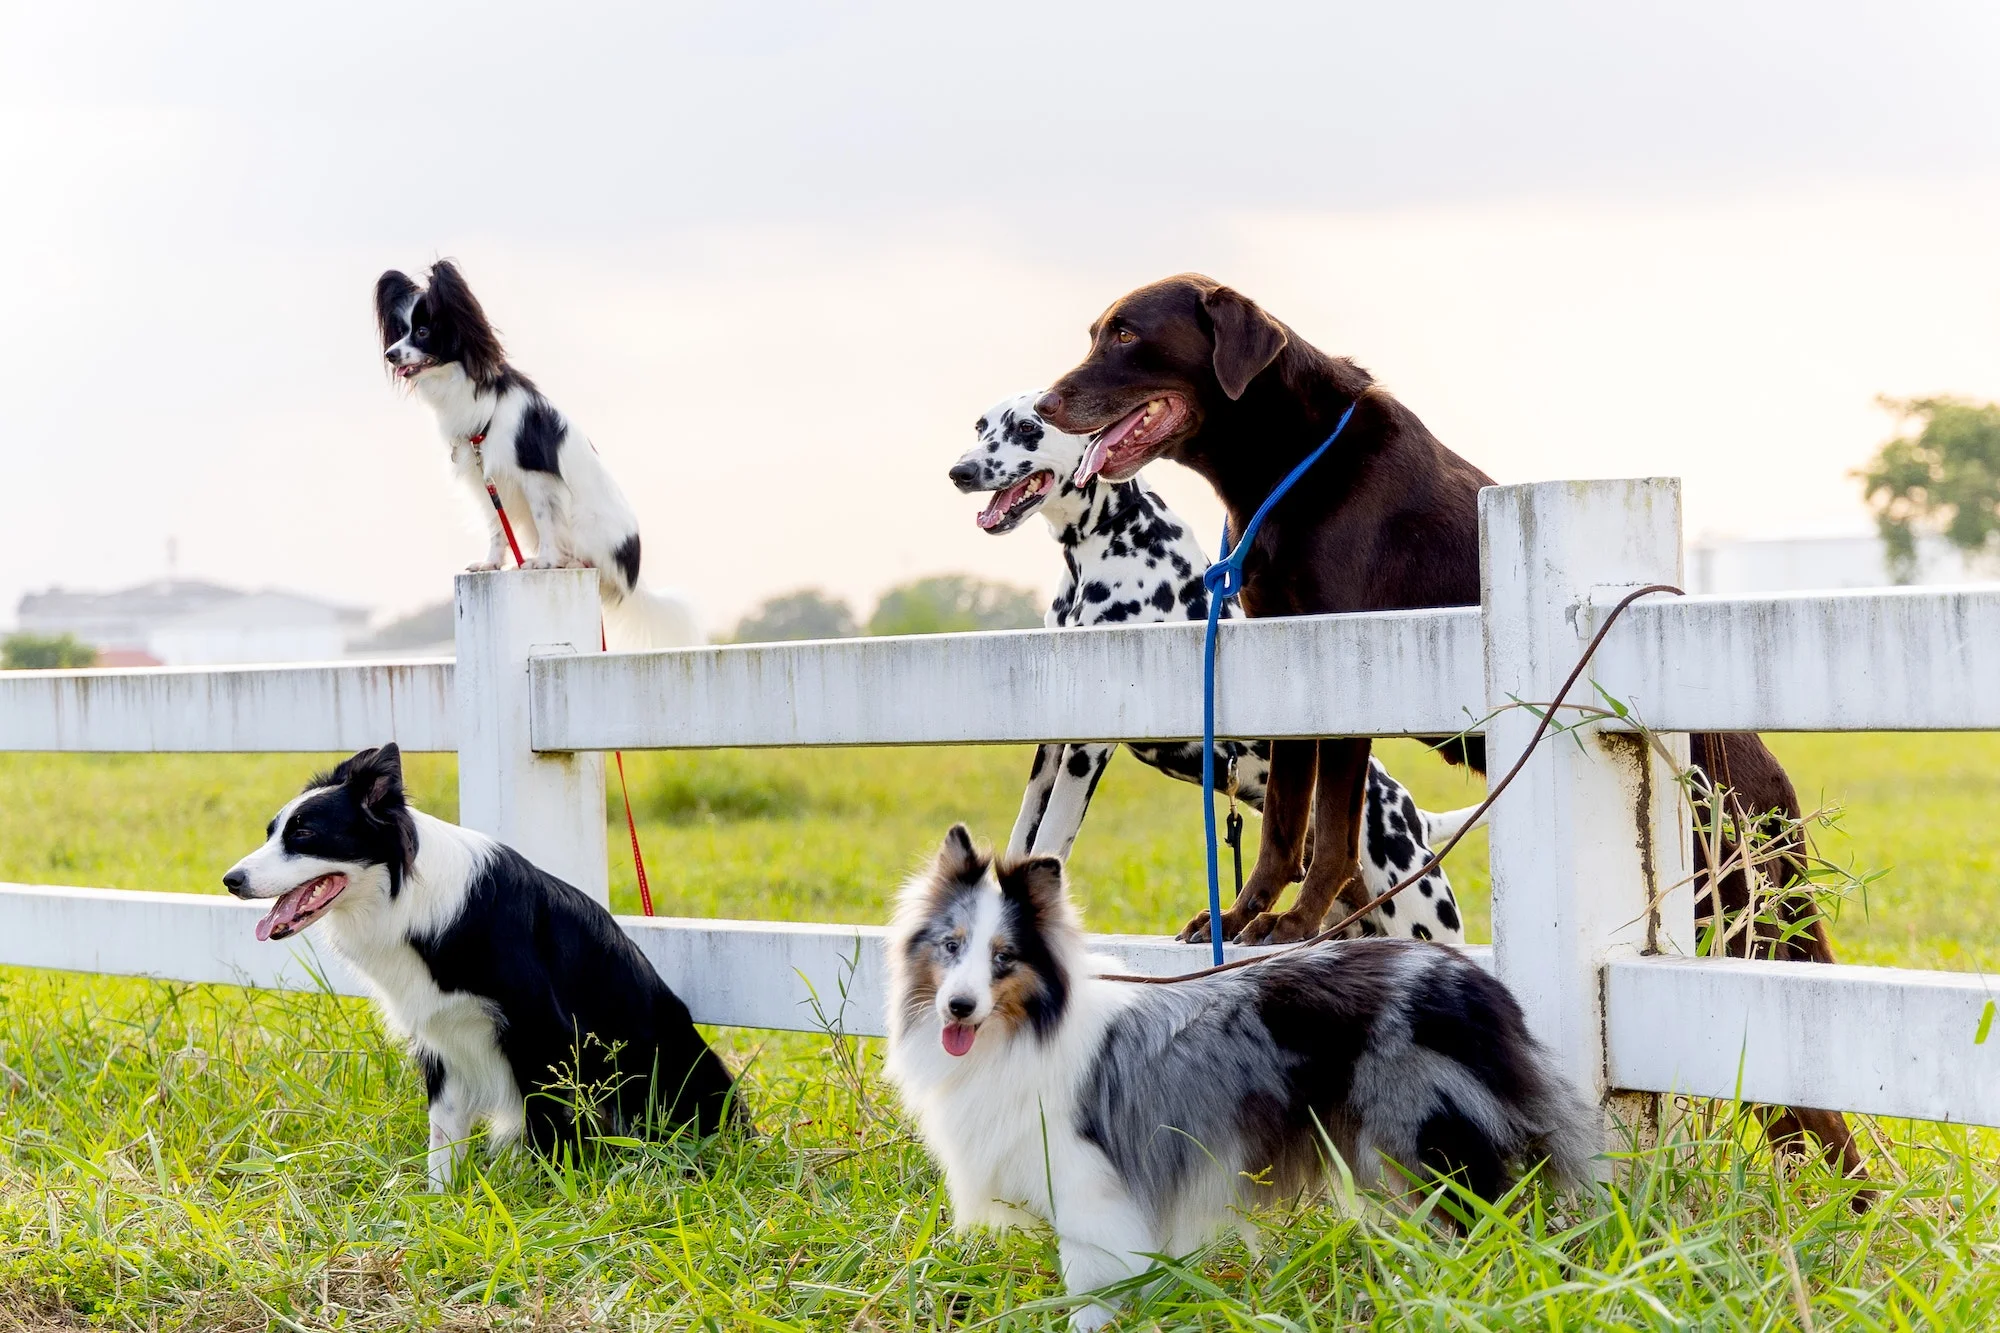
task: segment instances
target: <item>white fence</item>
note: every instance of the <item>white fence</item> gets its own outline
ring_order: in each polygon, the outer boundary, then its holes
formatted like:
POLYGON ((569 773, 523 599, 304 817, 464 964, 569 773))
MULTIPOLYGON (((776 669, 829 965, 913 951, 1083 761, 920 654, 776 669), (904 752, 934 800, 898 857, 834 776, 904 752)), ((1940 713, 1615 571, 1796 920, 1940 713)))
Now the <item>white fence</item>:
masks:
MULTIPOLYGON (((1200 734, 1200 625, 1022 632, 599 654, 594 576, 578 570, 460 576, 457 662, 0 674, 0 751, 337 751, 381 743, 460 752, 461 817, 602 898, 607 874, 602 751, 612 749, 1188 738, 1200 734)), ((1585 1088, 1669 1091, 2000 1126, 2000 1041, 1979 1040, 1990 989, 1977 975, 1694 958, 1686 818, 1668 764, 1630 735, 1604 725, 1539 751, 1492 814, 1493 965, 1519 995, 1533 1025, 1585 1088)), ((1679 483, 1661 479, 1497 487, 1481 494, 1482 607, 1224 624, 1220 638, 1219 730, 1240 737, 1451 733, 1512 700, 1547 700, 1615 599, 1635 585, 1680 580, 1679 483)), ((2000 590, 1923 590, 1756 597, 1655 598, 1636 605, 1609 634, 1589 676, 1658 730, 2000 730, 2000 590)), ((0 884, 0 963, 251 985, 355 989, 334 959, 314 956, 311 938, 259 945, 251 932, 260 908, 221 897, 0 884)), ((882 1000, 879 928, 625 917, 622 922, 704 1022, 807 1029, 843 1008, 847 1031, 879 1032, 882 1000)), ((1204 965, 1208 951, 1156 938, 1108 937, 1136 970, 1166 972, 1204 965)), ((1486 736, 1496 772, 1517 756, 1534 719, 1516 709, 1494 715, 1486 736)))

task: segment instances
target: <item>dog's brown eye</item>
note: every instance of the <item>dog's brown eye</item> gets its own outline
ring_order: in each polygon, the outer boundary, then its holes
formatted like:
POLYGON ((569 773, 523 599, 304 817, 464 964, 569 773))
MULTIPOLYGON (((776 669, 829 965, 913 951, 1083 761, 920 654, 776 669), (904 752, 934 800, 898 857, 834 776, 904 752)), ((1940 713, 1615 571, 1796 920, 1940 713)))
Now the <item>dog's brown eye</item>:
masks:
POLYGON ((1121 328, 1116 331, 1115 337, 1117 342, 1121 344, 1127 344, 1136 341, 1136 335, 1131 330, 1121 328))
POLYGON ((429 331, 427 327, 418 327, 415 332, 415 336, 420 339, 428 337, 429 331))

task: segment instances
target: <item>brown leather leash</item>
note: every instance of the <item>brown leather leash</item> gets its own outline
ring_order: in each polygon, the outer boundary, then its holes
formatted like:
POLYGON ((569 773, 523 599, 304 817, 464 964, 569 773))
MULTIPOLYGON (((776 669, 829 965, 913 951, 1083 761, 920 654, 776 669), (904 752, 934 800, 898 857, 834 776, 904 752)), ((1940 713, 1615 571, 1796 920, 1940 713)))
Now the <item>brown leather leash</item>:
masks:
POLYGON ((1331 927, 1293 945, 1184 974, 1163 977, 1121 974, 1102 974, 1104 980, 1150 985, 1178 984, 1237 970, 1335 939, 1348 928, 1432 872, 1481 819, 1519 773, 1546 736, 1554 718, 1610 630, 1624 611, 1641 597, 1655 593, 1685 595, 1683 589, 1667 584, 1651 584, 1630 592, 1615 605, 1587 645, 1552 702, 1542 714, 1530 741, 1504 776, 1490 786, 1486 796, 1446 843, 1417 871, 1353 911, 1331 927))

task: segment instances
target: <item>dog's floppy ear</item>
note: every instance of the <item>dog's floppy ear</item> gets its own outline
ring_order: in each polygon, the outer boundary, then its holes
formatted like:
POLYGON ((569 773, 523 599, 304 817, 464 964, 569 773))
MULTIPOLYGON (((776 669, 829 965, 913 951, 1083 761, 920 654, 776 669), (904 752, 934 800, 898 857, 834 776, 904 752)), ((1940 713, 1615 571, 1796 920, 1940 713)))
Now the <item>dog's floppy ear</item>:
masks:
POLYGON ((1213 370, 1221 387, 1230 400, 1239 399, 1253 379, 1274 361, 1287 342, 1286 330, 1251 299, 1224 285, 1206 293, 1202 299, 1213 326, 1213 370))
POLYGON ((951 881, 976 881, 985 871, 988 860, 980 855, 966 826, 957 822, 947 833, 939 849, 936 860, 936 873, 939 878, 951 881))
POLYGON ((482 385, 489 385, 497 378, 504 363, 504 352, 497 334, 490 324, 479 302, 452 261, 441 258, 430 270, 426 296, 433 324, 445 328, 454 342, 457 359, 469 378, 482 385))
POLYGON ((1003 864, 998 868, 997 877, 1004 896, 1028 904, 1039 918, 1047 918, 1061 907, 1066 895, 1063 863, 1057 856, 1032 856, 1017 863, 1003 864))
POLYGON ((378 279, 375 289, 375 307, 379 333, 385 350, 401 338, 403 332, 400 322, 404 309, 418 290, 416 284, 405 274, 395 269, 383 273, 378 279))

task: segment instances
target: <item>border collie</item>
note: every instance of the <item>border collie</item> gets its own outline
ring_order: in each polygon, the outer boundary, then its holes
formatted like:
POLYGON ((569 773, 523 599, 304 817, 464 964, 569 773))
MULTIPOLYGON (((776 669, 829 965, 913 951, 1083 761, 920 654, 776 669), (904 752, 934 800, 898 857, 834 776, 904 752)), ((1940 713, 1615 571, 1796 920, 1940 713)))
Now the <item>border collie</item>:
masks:
MULTIPOLYGON (((1056 430, 1035 411, 1032 391, 998 402, 974 424, 978 440, 947 473, 960 492, 993 494, 976 519, 981 530, 1002 535, 1039 511, 1061 549, 1066 571, 1045 619, 1048 628, 1206 619, 1208 598, 1201 578, 1211 561, 1188 527, 1142 479, 1071 481, 1092 442, 1056 430)), ((1102 742, 1039 746, 1005 857, 1016 861, 1035 854, 1068 858, 1097 784, 1116 747, 1102 742)), ((1474 807, 1443 813, 1424 812, 1388 770, 1371 758, 1367 777, 1360 855, 1360 901, 1376 898, 1430 858, 1434 847, 1457 832, 1474 807)), ((1448 878, 1441 867, 1355 925, 1349 932, 1463 943, 1462 923, 1448 878)), ((1261 812, 1270 752, 1268 741, 1217 740, 1215 766, 1220 788, 1234 782, 1237 799, 1261 812)), ((1200 742, 1126 743, 1135 757, 1169 776, 1198 785, 1202 779, 1200 742)), ((1183 939, 1207 939, 1205 911, 1183 928, 1183 939)), ((1224 615, 1241 614, 1233 602, 1224 615)))
POLYGON ((270 821, 266 842, 223 875, 224 886, 238 898, 276 900, 256 928, 259 940, 283 940, 323 921, 323 935, 371 988, 386 1024, 408 1042, 424 1077, 429 1105, 429 1183, 444 1190, 461 1159, 473 1124, 484 1121, 496 1151, 525 1135, 532 1147, 548 1153, 588 1132, 668 1135, 691 1123, 705 1136, 739 1117, 730 1072, 696 1032, 687 1009, 604 907, 502 844, 409 807, 396 744, 362 751, 311 782, 270 821))
MULTIPOLYGON (((1597 1117, 1557 1072, 1505 987, 1454 949, 1407 940, 1364 940, 1322 944, 1209 978, 1158 987, 1104 979, 1116 961, 1089 955, 1056 858, 992 864, 960 825, 950 829, 932 866, 907 884, 889 937, 888 1071, 944 1174, 958 1228, 1041 1219, 1055 1230, 1066 1288, 1078 1296, 1143 1274, 1155 1255, 1183 1255, 1210 1240, 1239 1207, 1288 1199, 1321 1183, 1334 1151, 1359 1183, 1374 1184, 1388 1168, 1415 1189, 1444 1176, 1491 1200, 1536 1162, 1558 1187, 1587 1190, 1602 1139, 1597 1117)), ((1112 1295, 1101 1293, 1072 1313, 1072 1327, 1092 1330, 1113 1316, 1112 1295)))
POLYGON ((450 449, 454 471, 472 492, 489 535, 489 551, 471 571, 503 569, 509 553, 506 535, 485 489, 494 486, 526 555, 525 568, 594 568, 598 572, 609 644, 614 649, 669 648, 701 643, 703 638, 692 606, 678 595, 650 592, 640 586, 641 541, 636 517, 593 445, 505 357, 497 334, 454 263, 445 259, 432 266, 424 288, 399 271, 386 271, 375 284, 376 315, 385 358, 394 377, 431 407, 450 449))

